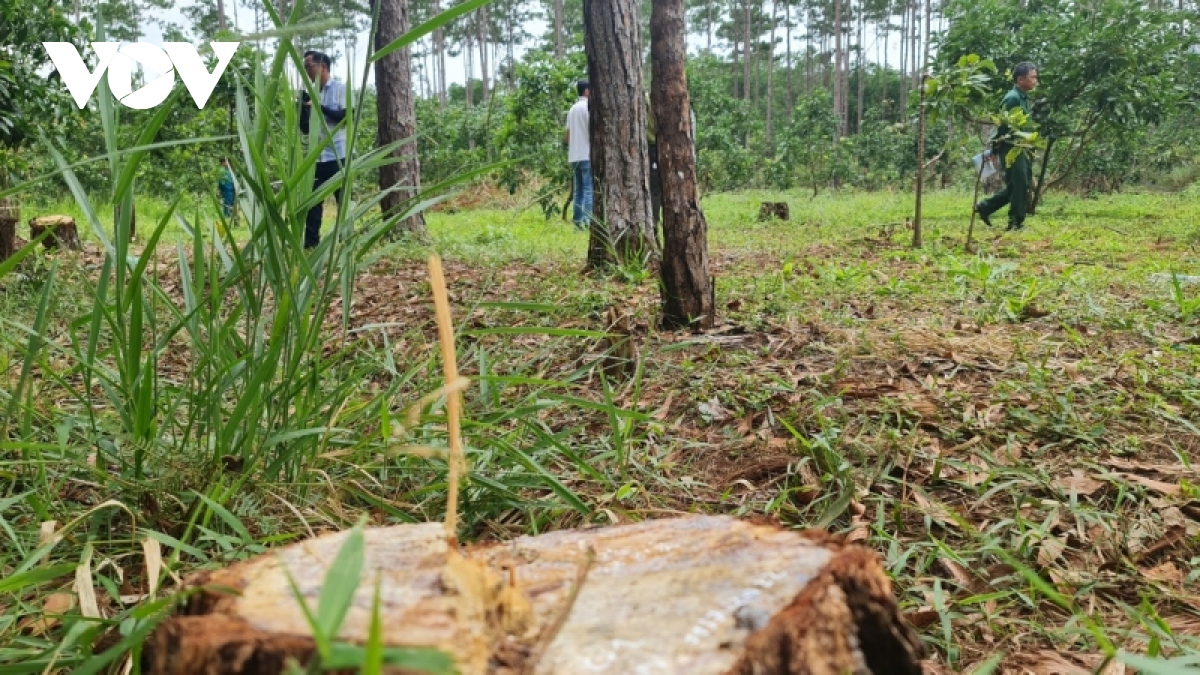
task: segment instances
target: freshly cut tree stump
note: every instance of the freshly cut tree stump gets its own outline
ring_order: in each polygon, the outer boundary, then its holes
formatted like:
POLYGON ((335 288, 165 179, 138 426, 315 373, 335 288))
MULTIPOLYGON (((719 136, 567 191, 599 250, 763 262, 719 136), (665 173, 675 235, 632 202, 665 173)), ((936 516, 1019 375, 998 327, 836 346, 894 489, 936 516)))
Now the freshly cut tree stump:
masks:
POLYGON ((33 218, 29 222, 31 240, 35 239, 48 228, 54 230, 42 241, 45 249, 54 249, 61 245, 64 249, 75 250, 82 250, 81 244, 74 219, 63 215, 54 215, 33 218))
MULTIPOLYGON (((341 639, 362 644, 368 635, 376 575, 380 576, 384 642, 389 646, 434 647, 450 653, 461 673, 558 673, 652 673, 764 675, 921 674, 919 638, 899 615, 885 571, 873 552, 826 535, 785 530, 775 524, 722 517, 687 517, 605 528, 564 531, 450 551, 439 523, 365 530, 366 558, 360 585, 339 635, 341 639)), ((315 651, 310 631, 283 571, 287 568, 313 610, 328 566, 347 536, 343 532, 316 538, 189 581, 201 588, 178 614, 162 623, 144 644, 142 671, 156 675, 194 673, 279 673, 289 657, 303 664, 315 651)))
POLYGON ((788 221, 790 216, 789 205, 785 202, 765 202, 760 205, 759 221, 767 221, 773 219, 788 221))

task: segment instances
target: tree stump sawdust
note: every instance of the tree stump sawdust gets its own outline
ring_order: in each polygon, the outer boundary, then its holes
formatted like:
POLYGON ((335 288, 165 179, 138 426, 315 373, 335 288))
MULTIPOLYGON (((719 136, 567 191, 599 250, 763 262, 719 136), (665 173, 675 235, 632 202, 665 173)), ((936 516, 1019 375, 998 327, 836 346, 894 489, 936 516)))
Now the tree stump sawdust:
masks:
MULTIPOLYGON (((704 516, 651 521, 631 525, 557 532, 450 551, 439 523, 368 529, 362 581, 338 637, 362 644, 368 635, 376 575, 382 579, 383 639, 388 646, 433 647, 449 653, 462 674, 664 673, 753 675, 920 674, 921 641, 898 613, 888 577, 874 552, 823 534, 786 530, 773 523, 704 516)), ((279 673, 289 658, 304 663, 316 650, 283 570, 287 568, 314 609, 327 566, 347 536, 337 532, 291 546, 223 570, 198 575, 187 584, 198 589, 178 613, 159 626, 144 645, 142 670, 153 675, 193 673, 279 673)))
POLYGON ((74 219, 63 215, 53 215, 33 218, 29 221, 30 233, 30 239, 34 240, 48 228, 53 231, 43 239, 43 247, 48 250, 61 246, 66 249, 73 250, 82 250, 82 246, 74 219))
POLYGON ((790 212, 788 203, 784 202, 763 202, 760 206, 759 217, 759 221, 766 221, 776 219, 787 222, 790 218, 790 212))

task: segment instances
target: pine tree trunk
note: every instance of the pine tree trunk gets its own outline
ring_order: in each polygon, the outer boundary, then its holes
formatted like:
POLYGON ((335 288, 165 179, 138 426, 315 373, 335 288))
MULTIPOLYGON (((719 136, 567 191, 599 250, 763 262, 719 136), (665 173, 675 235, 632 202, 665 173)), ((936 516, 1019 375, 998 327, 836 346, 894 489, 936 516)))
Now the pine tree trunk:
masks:
POLYGON ((842 39, 842 0, 834 0, 834 23, 833 27, 835 44, 834 51, 833 96, 834 111, 838 118, 838 125, 837 134, 839 138, 845 136, 846 121, 843 111, 845 95, 841 74, 843 40, 842 39))
POLYGON ((652 100, 657 122, 656 137, 663 188, 663 261, 661 266, 663 313, 663 323, 666 328, 710 328, 713 324, 715 311, 707 248, 707 225, 699 203, 689 98, 685 66, 686 52, 685 14, 683 0, 654 0, 651 17, 652 100))
POLYGON ((774 83, 774 56, 777 18, 778 0, 772 0, 770 41, 767 59, 767 82, 766 105, 766 127, 765 132, 768 156, 774 157, 773 131, 774 83))
MULTIPOLYGON (((474 73, 473 42, 471 35, 471 31, 467 30, 464 36, 464 44, 463 55, 465 66, 465 101, 467 109, 471 109, 474 105, 472 79, 474 73)), ((473 140, 469 139, 470 149, 474 149, 473 140)))
POLYGON ((555 55, 557 59, 563 59, 565 55, 564 33, 563 0, 554 0, 553 4, 554 20, 555 46, 555 55))
POLYGON ((487 52, 487 9, 486 5, 477 10, 476 16, 476 24, 478 44, 480 57, 482 92, 482 102, 486 105, 490 99, 489 82, 489 62, 487 52))
POLYGON ((813 73, 812 54, 812 39, 811 26, 806 24, 805 48, 805 66, 806 70, 805 85, 805 95, 810 94, 812 90, 813 73))
POLYGON ((792 33, 792 15, 791 0, 785 0, 785 5, 786 58, 786 74, 785 83, 788 118, 790 121, 794 107, 793 70, 792 33))
POLYGON ((751 43, 751 7, 750 0, 744 0, 744 27, 743 40, 744 48, 743 71, 743 100, 749 101, 751 97, 750 79, 751 71, 752 48, 751 43))
POLYGON ((591 161, 595 188, 587 267, 591 269, 603 268, 616 261, 631 263, 644 257, 657 264, 658 255, 649 190, 649 157, 646 136, 646 110, 642 70, 642 47, 638 0, 584 0, 586 47, 591 95, 590 101, 591 161))
POLYGON ((731 89, 731 97, 736 98, 740 98, 738 87, 738 80, 740 75, 739 64, 739 42, 736 33, 733 38, 731 62, 732 62, 731 89))
POLYGON ((859 22, 858 26, 857 75, 857 97, 855 133, 861 133, 864 111, 865 81, 866 75, 863 42, 865 26, 865 9, 863 0, 860 0, 858 14, 859 22))
MULTIPOLYGON (((411 54, 409 48, 405 47, 386 56, 375 63, 378 123, 377 143, 381 147, 407 139, 415 139, 417 129, 412 84, 411 54)), ((385 194, 380 206, 385 219, 398 217, 403 212, 403 203, 415 195, 419 188, 420 169, 416 141, 401 144, 393 153, 403 161, 380 166, 379 183, 381 190, 387 191, 398 186, 403 188, 385 194)), ((409 13, 408 0, 381 0, 375 42, 376 49, 388 45, 409 30, 409 13)), ((419 213, 395 224, 393 232, 403 231, 424 238, 427 234, 423 215, 419 213)))
POLYGON ((881 107, 885 106, 888 99, 889 66, 888 55, 888 37, 890 33, 889 27, 886 23, 890 20, 885 16, 883 20, 884 26, 876 24, 876 35, 877 45, 880 44, 880 32, 882 29, 882 46, 881 48, 882 54, 878 62, 883 64, 880 70, 880 103, 881 107))
POLYGON ((922 79, 920 56, 920 38, 921 30, 920 23, 919 4, 920 0, 913 0, 912 9, 912 17, 910 24, 912 31, 912 48, 910 49, 912 66, 911 70, 912 76, 912 89, 915 90, 920 86, 922 79))
POLYGON ((901 10, 899 81, 899 92, 897 118, 901 121, 905 120, 908 91, 907 67, 908 39, 908 10, 906 2, 901 10))
MULTIPOLYGON (((915 206, 913 226, 913 248, 919 248, 923 245, 922 236, 922 207, 925 171, 925 143, 927 116, 925 106, 925 70, 928 66, 928 40, 922 55, 922 61, 919 74, 921 78, 919 87, 920 103, 918 130, 917 164, 915 206)), ((931 0, 925 0, 925 27, 928 32, 930 22, 931 10, 931 0)), ((918 16, 914 13, 914 24, 918 16)))
MULTIPOLYGON (((444 29, 440 28, 434 32, 434 47, 436 54, 436 62, 438 97, 441 107, 444 109, 448 102, 448 95, 446 77, 446 57, 445 36, 444 29)), ((441 4, 440 0, 433 0, 433 12, 435 16, 441 12, 441 4)))

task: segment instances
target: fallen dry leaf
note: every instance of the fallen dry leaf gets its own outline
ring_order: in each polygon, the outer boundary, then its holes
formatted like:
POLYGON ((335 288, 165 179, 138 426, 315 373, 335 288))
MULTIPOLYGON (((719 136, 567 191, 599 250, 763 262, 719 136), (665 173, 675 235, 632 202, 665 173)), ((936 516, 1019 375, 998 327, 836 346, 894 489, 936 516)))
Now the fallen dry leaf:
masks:
POLYGON ((710 401, 699 403, 697 407, 700 413, 708 417, 715 422, 725 421, 729 419, 729 413, 721 404, 715 395, 710 401))
POLYGON ((1062 654, 1047 650, 1042 650, 1034 654, 1030 654, 1018 657, 1025 672, 1035 675, 1093 675, 1093 671, 1070 660, 1062 654))
POLYGON ((1172 549, 1186 537, 1186 528, 1180 525, 1176 525, 1168 528, 1164 535, 1154 543, 1138 550, 1134 556, 1134 560, 1138 563, 1165 551, 1172 549))
POLYGON ((947 572, 953 579, 965 589, 970 590, 973 585, 973 580, 971 575, 960 565, 956 562, 945 558, 939 558, 938 562, 947 572))
POLYGON ((1056 479, 1055 484, 1066 494, 1071 494, 1072 492, 1081 496, 1091 496, 1103 488, 1105 483, 1087 476, 1081 469, 1073 469, 1071 476, 1056 479))
POLYGON ((41 617, 28 617, 22 621, 20 628, 27 629, 30 636, 39 636, 46 633, 59 623, 58 615, 63 615, 75 606, 75 594, 67 592, 57 592, 47 596, 44 600, 41 617))
POLYGON ((989 479, 990 475, 989 468, 984 461, 976 455, 972 454, 967 461, 968 469, 965 479, 968 485, 975 487, 983 484, 989 479))
POLYGON ((1039 544, 1037 558, 1039 564, 1043 567, 1050 567, 1060 558, 1067 548, 1066 543, 1063 539, 1056 537, 1045 537, 1039 544))
POLYGON ((1184 578, 1183 572, 1171 560, 1154 567, 1146 569, 1140 569, 1143 576, 1150 580, 1175 585, 1182 585, 1184 578))
POLYGON ((1131 473, 1117 473, 1116 475, 1127 481, 1144 487, 1152 491, 1165 495, 1176 495, 1181 493, 1181 489, 1180 485, 1172 483, 1168 483, 1156 480, 1143 476, 1131 473))
POLYGON ((907 613, 903 616, 911 625, 918 629, 923 629, 933 624, 939 620, 940 614, 930 606, 923 606, 918 609, 907 613))

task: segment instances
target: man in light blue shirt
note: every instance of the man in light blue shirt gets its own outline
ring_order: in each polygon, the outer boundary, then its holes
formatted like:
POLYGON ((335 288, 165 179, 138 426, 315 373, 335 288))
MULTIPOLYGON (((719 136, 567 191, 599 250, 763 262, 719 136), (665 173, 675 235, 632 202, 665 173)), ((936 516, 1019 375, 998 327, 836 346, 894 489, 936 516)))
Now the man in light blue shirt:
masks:
MULTIPOLYGON (((345 106, 346 94, 345 85, 339 80, 330 76, 331 61, 328 55, 315 51, 307 51, 304 56, 304 66, 307 76, 314 82, 319 83, 320 95, 319 107, 325 120, 325 125, 318 124, 318 143, 325 145, 315 167, 314 192, 341 169, 346 155, 346 129, 339 126, 348 112, 345 106), (332 142, 327 137, 326 126, 333 131, 332 142)), ((314 248, 319 242, 323 215, 323 202, 310 208, 306 220, 304 248, 314 248)), ((304 91, 301 98, 300 129, 305 134, 309 133, 312 104, 308 91, 304 91)), ((341 190, 335 191, 335 198, 340 208, 341 190)))

